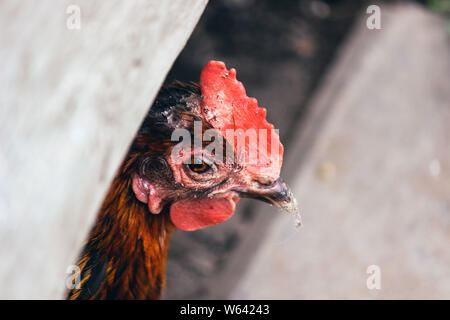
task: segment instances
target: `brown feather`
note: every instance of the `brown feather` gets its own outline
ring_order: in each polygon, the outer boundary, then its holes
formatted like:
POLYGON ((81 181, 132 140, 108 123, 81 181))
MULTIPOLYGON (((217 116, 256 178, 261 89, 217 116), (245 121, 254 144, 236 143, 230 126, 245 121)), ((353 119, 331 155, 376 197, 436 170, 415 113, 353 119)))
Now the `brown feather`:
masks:
MULTIPOLYGON (((168 121, 167 112, 179 115, 182 122, 190 112, 190 107, 183 99, 200 93, 198 85, 177 83, 170 86, 162 88, 149 113, 144 120, 132 145, 127 156, 112 183, 103 202, 95 225, 78 260, 78 265, 81 270, 80 288, 70 290, 67 295, 67 299, 159 299, 165 282, 165 269, 170 237, 175 228, 170 220, 167 207, 158 215, 150 214, 147 205, 137 200, 132 190, 132 175, 141 171, 146 159, 154 155, 162 156, 173 143, 169 139, 174 125, 168 121)), ((193 121, 192 116, 188 116, 188 123, 193 121)))

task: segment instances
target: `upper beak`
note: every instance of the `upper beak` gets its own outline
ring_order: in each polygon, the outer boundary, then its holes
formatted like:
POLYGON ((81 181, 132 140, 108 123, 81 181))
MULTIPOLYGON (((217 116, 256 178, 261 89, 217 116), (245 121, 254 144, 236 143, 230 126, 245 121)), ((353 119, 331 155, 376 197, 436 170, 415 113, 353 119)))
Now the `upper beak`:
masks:
POLYGON ((279 177, 276 181, 269 185, 263 184, 258 184, 258 186, 250 188, 237 190, 240 196, 242 197, 258 199, 269 203, 275 206, 288 212, 298 212, 298 209, 296 200, 287 184, 279 177))

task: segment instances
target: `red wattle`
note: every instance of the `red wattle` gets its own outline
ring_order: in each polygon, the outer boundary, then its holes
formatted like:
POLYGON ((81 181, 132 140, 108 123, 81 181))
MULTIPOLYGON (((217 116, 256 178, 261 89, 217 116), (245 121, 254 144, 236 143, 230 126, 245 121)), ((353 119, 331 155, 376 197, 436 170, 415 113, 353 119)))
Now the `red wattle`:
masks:
POLYGON ((208 199, 198 200, 191 200, 187 199, 178 201, 172 204, 170 210, 170 215, 172 223, 179 229, 186 231, 192 231, 204 228, 213 225, 219 224, 228 219, 234 214, 235 208, 238 198, 227 197, 227 198, 208 199))

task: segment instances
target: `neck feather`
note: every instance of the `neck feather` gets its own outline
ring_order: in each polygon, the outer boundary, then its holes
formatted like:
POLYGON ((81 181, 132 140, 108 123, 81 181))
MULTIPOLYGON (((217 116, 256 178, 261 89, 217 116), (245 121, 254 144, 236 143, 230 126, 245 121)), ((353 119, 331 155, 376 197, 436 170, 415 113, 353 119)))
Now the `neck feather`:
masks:
POLYGON ((156 215, 151 214, 146 205, 136 199, 131 188, 131 180, 129 175, 123 174, 116 177, 111 186, 99 214, 97 222, 92 231, 78 263, 81 270, 80 289, 73 289, 67 296, 71 299, 159 299, 165 283, 165 269, 170 237, 174 228, 166 211, 156 215))

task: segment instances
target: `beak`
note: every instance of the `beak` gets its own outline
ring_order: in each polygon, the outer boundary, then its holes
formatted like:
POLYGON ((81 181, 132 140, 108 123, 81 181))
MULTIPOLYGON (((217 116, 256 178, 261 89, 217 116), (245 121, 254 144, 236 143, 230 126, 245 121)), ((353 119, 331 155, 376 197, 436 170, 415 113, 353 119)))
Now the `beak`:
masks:
POLYGON ((269 203, 279 208, 291 213, 298 212, 297 202, 290 189, 286 183, 279 177, 276 181, 269 185, 258 183, 258 187, 253 187, 248 189, 242 190, 235 190, 239 193, 240 197, 247 198, 251 198, 261 200, 269 203))

